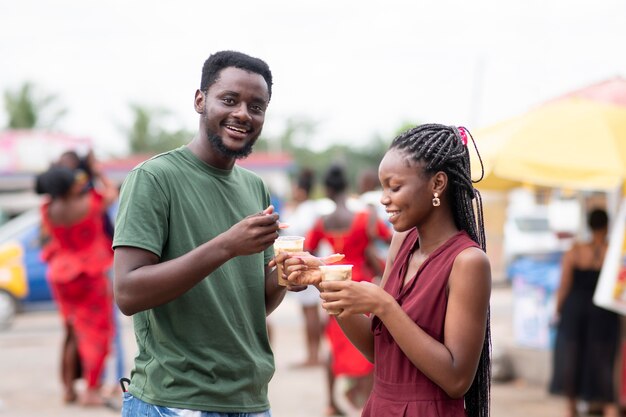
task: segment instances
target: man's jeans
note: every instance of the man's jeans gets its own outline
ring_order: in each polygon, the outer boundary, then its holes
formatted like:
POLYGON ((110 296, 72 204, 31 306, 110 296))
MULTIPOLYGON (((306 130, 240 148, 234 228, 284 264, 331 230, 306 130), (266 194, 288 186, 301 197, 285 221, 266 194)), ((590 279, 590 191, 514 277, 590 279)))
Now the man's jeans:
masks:
POLYGON ((124 396, 122 412, 122 417, 272 417, 271 409, 263 412, 247 413, 235 413, 207 412, 175 408, 171 408, 149 404, 142 401, 136 398, 129 393, 125 391, 124 396))

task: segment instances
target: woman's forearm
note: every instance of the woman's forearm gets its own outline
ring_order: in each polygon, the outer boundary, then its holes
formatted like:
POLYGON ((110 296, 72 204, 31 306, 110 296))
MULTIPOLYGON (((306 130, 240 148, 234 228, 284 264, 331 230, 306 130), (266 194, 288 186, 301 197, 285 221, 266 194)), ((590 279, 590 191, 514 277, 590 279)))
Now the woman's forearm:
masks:
POLYGON ((374 363, 374 338, 371 329, 371 318, 365 315, 357 314, 341 318, 337 318, 337 321, 344 333, 358 350, 363 354, 366 359, 372 363, 374 363))

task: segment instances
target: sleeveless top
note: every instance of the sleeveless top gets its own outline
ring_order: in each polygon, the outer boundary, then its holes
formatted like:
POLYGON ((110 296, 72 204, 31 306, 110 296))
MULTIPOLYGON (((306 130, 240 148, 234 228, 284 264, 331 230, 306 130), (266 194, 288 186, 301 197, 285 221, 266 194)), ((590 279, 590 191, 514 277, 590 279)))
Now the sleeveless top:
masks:
MULTIPOLYGON (((305 241, 305 249, 312 251, 317 249, 321 241, 326 240, 332 247, 334 252, 344 254, 345 258, 336 264, 353 264, 352 275, 352 281, 366 281, 371 282, 374 277, 374 273, 367 265, 365 253, 368 246, 373 242, 368 233, 369 224, 371 213, 368 211, 363 211, 355 214, 350 227, 343 230, 327 230, 324 225, 324 220, 321 216, 316 220, 313 227, 307 234, 305 241)), ((380 219, 376 218, 375 223, 377 235, 386 239, 391 237, 391 232, 380 219)))
POLYGON ((43 247, 41 256, 44 261, 48 263, 47 277, 50 282, 59 283, 68 282, 75 279, 82 274, 90 276, 96 276, 104 274, 111 266, 113 261, 113 252, 111 248, 111 239, 105 232, 103 221, 103 215, 105 208, 103 197, 93 189, 89 191, 90 197, 90 206, 86 215, 71 225, 56 225, 51 222, 49 215, 50 201, 41 206, 42 224, 52 239, 43 247))
MULTIPOLYGON (((334 252, 344 254, 345 258, 336 264, 352 264, 352 280, 372 282, 374 274, 366 264, 365 250, 371 242, 368 232, 368 224, 371 215, 368 210, 356 213, 350 227, 343 230, 327 230, 324 225, 324 220, 321 216, 316 221, 313 228, 308 233, 305 242, 305 248, 314 251, 323 239, 332 245, 334 252)), ((329 316, 325 332, 329 340, 331 352, 331 372, 337 376, 346 375, 352 377, 359 377, 368 375, 373 371, 373 366, 354 346, 344 334, 335 317, 329 316)), ((383 237, 385 232, 390 233, 380 219, 376 218, 377 229, 383 237)))
MULTIPOLYGON (((380 319, 374 317, 372 323, 375 347, 375 381, 372 393, 364 409, 362 417, 397 417, 401 416, 438 417, 449 417, 466 416, 463 398, 453 399, 412 364, 397 344, 380 319)), ((479 247, 464 231, 460 231, 430 254, 403 289, 403 283, 410 259, 410 255, 418 243, 417 229, 413 229, 406 237, 399 250, 384 289, 393 296, 406 314, 427 333, 439 342, 443 342, 445 319, 448 297, 447 291, 448 281, 455 258, 461 252, 470 247, 479 247)))

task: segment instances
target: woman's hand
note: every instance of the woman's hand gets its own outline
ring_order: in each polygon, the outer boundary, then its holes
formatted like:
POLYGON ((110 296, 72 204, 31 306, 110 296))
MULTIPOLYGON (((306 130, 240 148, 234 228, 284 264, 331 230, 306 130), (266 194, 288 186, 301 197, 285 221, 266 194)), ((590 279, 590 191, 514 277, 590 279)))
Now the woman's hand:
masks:
MULTIPOLYGON (((293 253, 282 252, 275 254, 275 257, 267 264, 271 268, 276 267, 276 274, 282 273, 282 277, 279 277, 279 279, 287 280, 287 276, 285 266, 285 261, 289 259, 291 254, 293 253), (280 265, 280 268, 277 267, 280 265)), ((292 283, 290 282, 285 288, 290 291, 295 292, 299 292, 305 290, 308 286, 304 284, 292 283)))
POLYGON ((356 314, 370 314, 379 315, 391 303, 395 303, 395 299, 391 295, 375 284, 369 282, 341 281, 325 281, 319 285, 322 301, 322 307, 327 310, 335 311, 339 310, 342 312, 336 316, 340 318, 346 316, 356 314))

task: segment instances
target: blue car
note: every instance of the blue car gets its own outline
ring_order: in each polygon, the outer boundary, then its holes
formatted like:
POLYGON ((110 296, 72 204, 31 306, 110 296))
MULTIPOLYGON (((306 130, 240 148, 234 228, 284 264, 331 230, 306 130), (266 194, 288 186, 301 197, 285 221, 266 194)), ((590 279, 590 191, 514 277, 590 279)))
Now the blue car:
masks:
MULTIPOLYGON (((47 264, 41 260, 40 222, 38 221, 23 232, 18 238, 18 240, 24 249, 24 264, 26 271, 28 286, 28 294, 22 301, 26 303, 30 302, 47 301, 52 301, 52 295, 46 277, 47 264)), ((37 211, 37 216, 39 219, 39 214, 37 211)))

